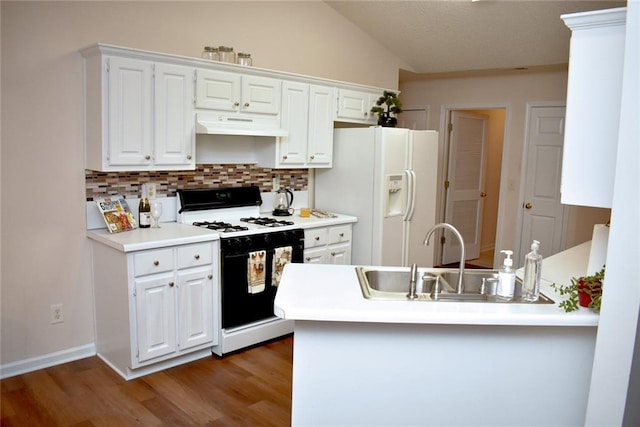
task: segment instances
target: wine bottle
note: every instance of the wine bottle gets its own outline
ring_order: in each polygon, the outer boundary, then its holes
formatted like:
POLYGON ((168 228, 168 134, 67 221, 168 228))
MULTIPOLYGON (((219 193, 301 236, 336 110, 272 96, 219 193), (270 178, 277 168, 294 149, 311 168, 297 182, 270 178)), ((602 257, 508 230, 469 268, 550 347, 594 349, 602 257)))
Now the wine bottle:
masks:
POLYGON ((143 183, 142 192, 139 204, 139 228, 150 228, 151 224, 151 209, 149 201, 147 195, 146 187, 143 183))

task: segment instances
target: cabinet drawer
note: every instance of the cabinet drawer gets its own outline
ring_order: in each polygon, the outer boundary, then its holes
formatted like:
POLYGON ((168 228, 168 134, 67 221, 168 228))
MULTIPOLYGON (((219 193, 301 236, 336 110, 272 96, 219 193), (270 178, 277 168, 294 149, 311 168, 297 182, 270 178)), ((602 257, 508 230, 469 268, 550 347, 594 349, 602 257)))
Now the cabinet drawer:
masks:
POLYGON ((328 234, 326 228, 320 228, 314 229, 305 230, 305 248, 324 245, 328 244, 328 234))
POLYGON ((152 274, 174 270, 173 250, 169 248, 169 249, 147 251, 134 254, 134 273, 135 277, 152 274))
POLYGON ((212 245, 209 243, 200 244, 183 246, 177 248, 177 257, 178 269, 186 268, 211 264, 213 260, 213 254, 212 245))
POLYGON ((346 225, 342 226, 331 227, 329 230, 329 244, 337 243, 346 242, 351 240, 351 225, 346 225))

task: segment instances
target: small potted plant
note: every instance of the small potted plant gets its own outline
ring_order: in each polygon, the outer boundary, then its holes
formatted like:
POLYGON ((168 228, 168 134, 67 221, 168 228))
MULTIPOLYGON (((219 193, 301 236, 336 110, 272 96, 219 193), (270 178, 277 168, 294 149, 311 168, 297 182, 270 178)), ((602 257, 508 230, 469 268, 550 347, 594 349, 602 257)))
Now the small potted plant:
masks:
POLYGON ((567 299, 558 305, 567 312, 576 311, 579 306, 593 309, 595 312, 599 312, 601 307, 602 292, 602 288, 605 271, 604 265, 601 270, 593 275, 589 276, 585 276, 578 278, 572 278, 570 285, 566 286, 553 283, 551 286, 561 295, 569 295, 567 299))
POLYGON ((379 115, 378 125, 389 127, 395 127, 397 124, 397 118, 391 115, 402 113, 402 103, 395 92, 388 91, 384 91, 382 96, 376 101, 376 106, 372 107, 371 112, 379 115))

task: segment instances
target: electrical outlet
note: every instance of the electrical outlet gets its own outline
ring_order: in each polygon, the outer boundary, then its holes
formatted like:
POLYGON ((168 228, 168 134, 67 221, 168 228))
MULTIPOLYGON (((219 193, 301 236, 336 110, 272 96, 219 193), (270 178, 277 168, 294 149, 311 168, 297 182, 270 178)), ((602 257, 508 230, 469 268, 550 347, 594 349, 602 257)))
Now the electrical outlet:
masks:
POLYGON ((155 199, 156 197, 156 184, 154 183, 146 183, 146 185, 147 197, 150 199, 155 199))
POLYGON ((64 321, 63 312, 63 305, 61 304, 55 304, 50 307, 51 324, 61 323, 64 321))

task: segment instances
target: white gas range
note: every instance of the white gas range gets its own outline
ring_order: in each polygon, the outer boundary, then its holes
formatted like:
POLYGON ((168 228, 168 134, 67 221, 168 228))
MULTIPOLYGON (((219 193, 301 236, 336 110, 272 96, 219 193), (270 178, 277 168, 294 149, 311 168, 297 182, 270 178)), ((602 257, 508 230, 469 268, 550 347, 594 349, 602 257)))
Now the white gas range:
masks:
POLYGON ((293 329, 293 322, 277 318, 273 312, 273 302, 282 268, 289 262, 303 262, 304 230, 290 217, 276 217, 260 215, 261 195, 257 186, 232 188, 179 190, 177 202, 177 222, 220 232, 219 282, 221 298, 216 315, 219 319, 219 344, 211 349, 214 353, 220 355, 291 333, 293 329))

